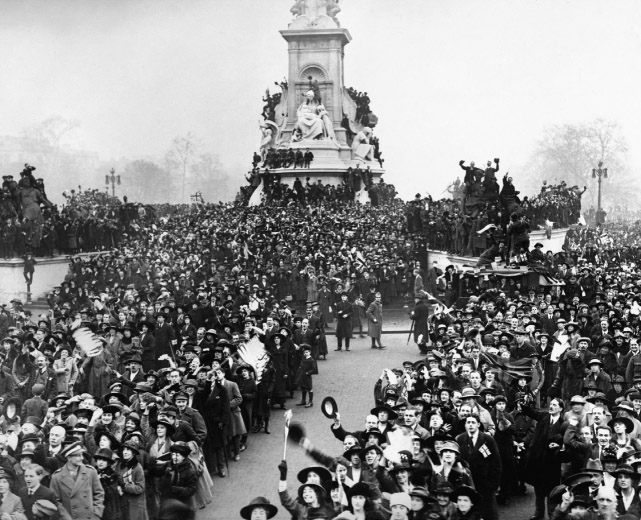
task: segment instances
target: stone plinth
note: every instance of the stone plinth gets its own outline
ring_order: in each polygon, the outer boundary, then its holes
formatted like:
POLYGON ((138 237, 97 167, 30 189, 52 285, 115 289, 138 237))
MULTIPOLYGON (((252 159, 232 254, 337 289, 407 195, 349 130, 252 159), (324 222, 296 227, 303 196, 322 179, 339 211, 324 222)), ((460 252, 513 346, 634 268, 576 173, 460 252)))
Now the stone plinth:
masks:
MULTIPOLYGON (((70 255, 62 255, 51 258, 36 258, 36 262, 31 292, 33 299, 44 296, 63 281, 68 271, 71 259, 70 255)), ((0 303, 7 303, 12 299, 17 298, 26 303, 27 298, 27 286, 23 274, 24 262, 21 258, 0 261, 0 303)), ((74 256, 86 257, 96 255, 101 253, 88 253, 74 256)))

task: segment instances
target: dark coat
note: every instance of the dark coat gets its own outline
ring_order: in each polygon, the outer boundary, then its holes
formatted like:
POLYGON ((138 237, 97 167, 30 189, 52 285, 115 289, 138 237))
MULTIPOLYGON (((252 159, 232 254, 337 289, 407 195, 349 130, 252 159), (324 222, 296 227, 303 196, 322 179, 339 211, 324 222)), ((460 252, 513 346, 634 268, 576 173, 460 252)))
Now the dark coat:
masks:
POLYGON ((502 468, 499 450, 495 440, 491 435, 479 431, 476 443, 471 450, 469 446, 470 436, 466 433, 459 434, 456 438, 459 445, 461 458, 469 465, 473 480, 477 490, 484 496, 497 490, 499 486, 502 468))
MULTIPOLYGON (((16 494, 21 500, 24 507, 24 512, 28 520, 49 520, 50 518, 54 518, 58 515, 36 517, 33 512, 32 507, 36 500, 48 500, 57 505, 59 513, 62 511, 62 504, 54 492, 50 488, 40 485, 33 495, 29 495, 27 487, 22 487, 16 494)), ((117 518, 112 519, 117 520, 117 518)))
POLYGON ((100 482, 105 494, 104 505, 104 509, 103 518, 110 520, 119 520, 122 518, 121 499, 118 490, 118 476, 112 468, 107 468, 104 470, 98 472, 100 482))
POLYGON ((289 353, 283 346, 279 349, 274 348, 270 349, 271 360, 275 371, 274 378, 274 385, 272 393, 272 397, 275 399, 285 398, 287 394, 286 387, 286 380, 289 376, 289 353))
POLYGON ((191 505, 191 499, 197 490, 198 480, 198 476, 192 464, 189 459, 185 459, 182 463, 178 465, 170 464, 166 469, 161 484, 161 488, 164 498, 173 498, 191 505))
POLYGON ((545 411, 536 410, 523 406, 523 412, 537 421, 533 438, 528 450, 525 471, 525 481, 540 489, 547 494, 559 483, 561 474, 561 462, 559 454, 560 448, 563 444, 563 436, 567 426, 561 416, 553 426, 550 423, 550 414, 545 411), (550 443, 557 443, 559 448, 549 448, 550 443))
POLYGON ((417 344, 419 335, 423 336, 424 341, 428 342, 429 336, 428 321, 429 313, 429 306, 426 300, 419 300, 414 309, 410 317, 414 320, 414 340, 417 344))
POLYGON ((145 493, 145 476, 141 464, 136 461, 135 464, 128 464, 123 461, 118 466, 117 471, 119 483, 123 491, 121 498, 122 517, 128 520, 147 520, 148 516, 147 511, 145 493))
POLYGON ((335 315, 337 320, 336 331, 336 336, 343 338, 352 338, 352 317, 354 313, 354 306, 348 301, 344 302, 340 301, 335 304, 335 315))
POLYGON ((155 361, 156 357, 155 349, 156 343, 155 336, 151 332, 147 332, 143 338, 141 334, 141 340, 140 344, 142 348, 142 355, 141 355, 143 366, 144 371, 148 371, 154 368, 155 361))
POLYGON ((171 356, 172 352, 172 346, 175 345, 176 337, 173 327, 166 322, 161 326, 157 325, 154 332, 156 352, 156 369, 165 366, 164 362, 159 362, 158 359, 161 356, 166 354, 171 356))
POLYGON ((217 383, 213 386, 206 403, 204 420, 206 424, 208 433, 207 437, 210 447, 221 447, 226 445, 229 426, 231 419, 229 400, 226 389, 221 385, 217 383))
POLYGON ((180 414, 179 419, 185 422, 190 425, 198 437, 199 440, 198 443, 200 445, 204 442, 207 436, 207 429, 203 418, 200 412, 193 408, 186 407, 185 411, 180 414))
POLYGON ((316 361, 311 357, 307 359, 305 358, 302 360, 296 375, 295 382, 301 389, 312 390, 312 374, 318 374, 318 370, 316 361))

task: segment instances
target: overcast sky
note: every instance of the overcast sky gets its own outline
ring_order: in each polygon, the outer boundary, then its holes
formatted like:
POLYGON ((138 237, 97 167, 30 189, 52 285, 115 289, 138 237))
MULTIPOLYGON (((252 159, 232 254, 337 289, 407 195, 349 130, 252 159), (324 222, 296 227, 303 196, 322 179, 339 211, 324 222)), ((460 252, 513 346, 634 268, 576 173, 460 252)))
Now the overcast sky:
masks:
MULTIPOLYGON (((345 83, 368 93, 379 123, 376 129, 386 161, 387 177, 406 198, 418 191, 436 196, 461 172, 457 164, 460 159, 482 161, 498 156, 519 183, 519 172, 546 126, 601 117, 620 122, 630 147, 630 161, 637 171, 641 156, 641 0, 593 0, 553 1, 487 0, 342 0, 339 20, 354 38, 345 50, 345 83)), ((287 73, 287 46, 278 31, 288 26, 293 0, 53 0, 10 2, 0 1, 0 135, 17 135, 24 127, 56 114, 81 122, 75 137, 79 145, 98 152, 102 159, 162 154, 175 136, 191 132, 200 137, 229 170, 245 173, 259 141, 258 122, 264 90, 287 73)))

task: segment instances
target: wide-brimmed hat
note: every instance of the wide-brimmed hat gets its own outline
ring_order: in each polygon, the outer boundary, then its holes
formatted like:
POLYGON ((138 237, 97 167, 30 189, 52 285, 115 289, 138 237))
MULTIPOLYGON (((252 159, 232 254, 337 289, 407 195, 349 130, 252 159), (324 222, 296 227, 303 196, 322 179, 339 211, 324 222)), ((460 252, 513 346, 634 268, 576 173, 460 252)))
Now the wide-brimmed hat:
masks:
POLYGON ((373 495, 372 490, 368 484, 364 482, 358 482, 351 487, 347 492, 350 498, 354 496, 363 496, 366 498, 371 499, 373 495))
POLYGON ((373 435, 378 439, 379 445, 380 445, 386 442, 386 435, 381 432, 380 430, 376 429, 370 429, 362 433, 361 437, 365 440, 370 436, 373 435))
POLYGON ((160 425, 164 426, 167 430, 166 437, 170 437, 175 433, 176 429, 176 427, 172 424, 164 420, 158 420, 152 423, 152 426, 155 430, 156 427, 160 425))
POLYGON ((383 454, 383 450, 379 445, 373 444, 367 444, 360 452, 360 457, 363 461, 365 459, 366 455, 369 451, 375 450, 382 458, 383 454))
POLYGON ((467 485, 463 485, 458 487, 451 493, 450 497, 452 501, 456 501, 459 496, 463 496, 467 497, 471 500, 473 504, 477 506, 481 503, 482 499, 480 494, 473 488, 467 485))
POLYGON ((107 437, 111 442, 111 448, 116 451, 120 446, 120 442, 109 430, 101 429, 94 433, 94 438, 97 445, 101 437, 107 437))
POLYGON ((627 401, 623 400, 625 401, 621 401, 618 405, 614 407, 614 410, 622 410, 631 413, 635 413, 635 411, 633 405, 629 402, 631 401, 627 401))
POLYGON ((626 417, 617 417, 612 419, 612 420, 608 422, 608 426, 614 431, 614 425, 617 423, 622 423, 625 427, 626 433, 630 434, 634 429, 634 424, 632 420, 626 417))
POLYGON ((183 457, 187 457, 191 453, 191 449, 190 446, 185 443, 181 441, 177 441, 179 442, 176 442, 170 446, 170 452, 174 453, 178 453, 182 455, 183 457))
POLYGON ((409 493, 410 497, 415 498, 413 497, 419 498, 426 502, 431 499, 430 495, 428 491, 425 487, 421 487, 420 486, 413 488, 409 493))
POLYGON ((311 466, 306 468, 305 468, 298 473, 297 477, 300 483, 304 484, 308 481, 310 473, 316 473, 319 477, 321 483, 331 480, 332 476, 329 470, 321 466, 311 466))
POLYGON ((266 498, 260 496, 253 499, 248 505, 241 508, 240 513, 241 517, 246 520, 250 520, 253 510, 258 507, 266 510, 267 514, 267 518, 270 519, 276 515, 279 509, 274 505, 266 498))
POLYGON ((126 440, 122 445, 120 449, 122 450, 126 448, 132 451, 135 455, 139 455, 140 453, 140 447, 135 443, 131 440, 126 440))
POLYGON ((111 403, 102 407, 103 413, 109 413, 114 415, 117 413, 121 413, 123 412, 123 408, 122 404, 118 403, 111 403))
POLYGON ((380 405, 376 407, 375 407, 370 410, 370 414, 378 416, 379 412, 384 411, 388 413, 388 419, 391 420, 398 418, 398 415, 396 411, 395 411, 390 407, 386 405, 380 405))
POLYGON ((102 459, 106 460, 111 463, 112 461, 113 463, 114 452, 111 450, 106 448, 102 448, 97 451, 93 456, 94 459, 102 459))
POLYGON ((412 466, 408 463, 400 463, 402 464, 397 464, 392 467, 388 472, 391 474, 399 473, 397 472, 401 471, 407 471, 409 472, 413 470, 412 466))
POLYGON ((360 452, 362 448, 363 447, 359 444, 355 444, 355 445, 351 447, 344 451, 342 456, 349 461, 350 461, 352 456, 356 455, 360 456, 360 452))
POLYGON ((630 477, 634 479, 638 479, 641 478, 641 475, 636 472, 633 467, 629 464, 621 464, 613 471, 609 473, 616 477, 620 475, 625 475, 630 477))

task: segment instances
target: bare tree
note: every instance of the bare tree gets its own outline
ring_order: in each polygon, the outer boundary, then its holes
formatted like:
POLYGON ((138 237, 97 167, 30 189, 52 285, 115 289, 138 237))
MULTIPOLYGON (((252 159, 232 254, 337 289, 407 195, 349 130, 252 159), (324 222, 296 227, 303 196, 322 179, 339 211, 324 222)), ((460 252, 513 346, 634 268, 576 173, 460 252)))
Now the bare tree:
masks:
POLYGON ((124 168, 122 178, 125 190, 130 200, 140 202, 150 203, 165 202, 171 197, 171 178, 169 172, 155 163, 150 161, 142 160, 135 160, 128 163, 124 168))
POLYGON ((198 152, 200 145, 197 139, 190 133, 185 136, 178 136, 173 140, 170 148, 165 156, 166 165, 169 171, 178 173, 181 177, 181 203, 185 204, 185 192, 187 181, 187 176, 193 164, 198 156, 198 152))
POLYGON ((61 151, 64 137, 68 136, 72 131, 79 127, 79 123, 56 115, 48 118, 40 123, 24 129, 21 137, 23 149, 28 158, 26 162, 41 166, 48 171, 55 174, 59 168, 61 151))
MULTIPOLYGON (((592 171, 602 160, 611 176, 610 188, 615 189, 629 181, 629 172, 626 155, 628 148, 620 127, 616 122, 598 119, 587 123, 556 125, 546 129, 532 157, 530 171, 539 179, 559 182, 565 181, 570 185, 593 186, 592 171)), ((597 190, 591 189, 588 196, 594 202, 597 190)))
POLYGON ((221 163, 217 154, 207 152, 200 155, 197 162, 192 165, 191 176, 190 189, 201 192, 206 201, 214 201, 218 196, 221 190, 224 190, 226 183, 226 175, 222 168, 221 163))

